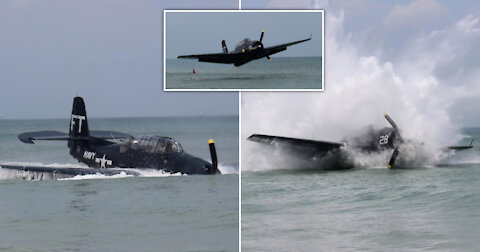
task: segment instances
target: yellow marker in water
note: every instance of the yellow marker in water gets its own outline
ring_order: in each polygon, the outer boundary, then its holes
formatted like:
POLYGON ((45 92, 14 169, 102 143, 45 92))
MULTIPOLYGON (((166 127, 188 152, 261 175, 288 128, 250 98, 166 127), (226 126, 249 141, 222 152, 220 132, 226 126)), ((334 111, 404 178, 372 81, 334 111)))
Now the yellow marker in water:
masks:
POLYGON ((215 143, 214 142, 214 140, 213 139, 209 139, 209 144, 215 143))
POLYGON ((391 168, 393 167, 390 165, 388 165, 389 170, 391 168))

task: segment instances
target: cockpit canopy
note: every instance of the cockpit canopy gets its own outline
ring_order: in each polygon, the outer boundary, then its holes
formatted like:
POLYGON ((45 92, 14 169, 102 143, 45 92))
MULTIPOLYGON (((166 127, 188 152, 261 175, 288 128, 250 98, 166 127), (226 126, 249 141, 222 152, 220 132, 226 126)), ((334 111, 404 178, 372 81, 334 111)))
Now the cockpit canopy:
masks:
POLYGON ((141 136, 135 137, 130 139, 122 144, 121 153, 123 149, 125 153, 126 149, 143 150, 148 153, 156 153, 160 154, 175 153, 179 153, 183 152, 183 148, 182 148, 181 144, 174 139, 169 137, 151 136, 141 136))
POLYGON ((247 38, 238 43, 233 52, 234 53, 239 53, 247 51, 251 52, 263 47, 263 44, 259 41, 255 40, 253 41, 247 38))

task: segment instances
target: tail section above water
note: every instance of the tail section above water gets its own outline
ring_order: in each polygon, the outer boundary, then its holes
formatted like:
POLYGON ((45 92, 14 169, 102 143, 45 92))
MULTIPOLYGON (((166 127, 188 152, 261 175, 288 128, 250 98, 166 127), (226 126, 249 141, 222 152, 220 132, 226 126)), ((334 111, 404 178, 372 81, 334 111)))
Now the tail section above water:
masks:
POLYGON ((71 118, 70 122, 69 135, 72 137, 87 137, 90 135, 88 125, 85 104, 83 98, 77 96, 77 97, 74 98, 73 102, 71 118))
MULTIPOLYGON (((100 139, 108 140, 111 139, 122 139, 131 138, 132 136, 120 132, 112 131, 94 130, 90 131, 88 125, 85 104, 83 98, 79 97, 75 97, 73 101, 72 111, 69 129, 69 134, 57 131, 39 131, 22 133, 18 137, 22 142, 26 143, 33 144, 35 140, 70 140, 69 145, 74 146, 74 142, 81 141, 84 145, 85 141, 96 140, 98 145, 100 139)), ((102 142, 102 144, 109 143, 107 142, 102 142)))
POLYGON ((222 40, 222 47, 223 53, 228 53, 228 48, 227 48, 225 40, 222 40))

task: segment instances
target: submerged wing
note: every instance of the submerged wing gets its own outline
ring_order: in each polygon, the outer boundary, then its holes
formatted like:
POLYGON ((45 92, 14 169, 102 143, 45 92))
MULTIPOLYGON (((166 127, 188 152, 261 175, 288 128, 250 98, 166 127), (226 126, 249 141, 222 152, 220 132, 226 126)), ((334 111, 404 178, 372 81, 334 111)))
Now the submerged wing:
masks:
POLYGON ((128 170, 114 169, 106 169, 84 168, 70 168, 35 166, 28 166, 6 165, 0 164, 0 167, 4 169, 23 171, 36 172, 49 173, 67 175, 75 176, 77 175, 100 174, 108 175, 110 176, 119 174, 123 172, 128 175, 139 176, 139 173, 132 171, 128 170))
POLYGON ((266 55, 270 55, 286 50, 288 46, 290 46, 304 42, 311 40, 311 38, 307 38, 309 39, 305 39, 293 42, 277 45, 276 46, 266 47, 265 46, 264 51, 266 55))
MULTIPOLYGON (((66 133, 61 132, 57 131, 38 131, 34 132, 28 132, 20 134, 18 137, 22 142, 32 144, 34 140, 88 140, 88 137, 78 136, 70 136, 66 133)), ((133 137, 124 133, 114 131, 110 131, 92 130, 89 136, 102 139, 115 139, 129 138, 133 137)))
POLYGON ((341 143, 311 140, 305 139, 291 138, 274 136, 257 134, 252 134, 248 139, 248 140, 264 144, 271 145, 278 144, 285 148, 289 151, 295 152, 295 154, 299 154, 307 156, 323 155, 331 151, 337 150, 344 145, 341 143))
POLYGON ((185 58, 198 59, 198 61, 203 62, 222 63, 226 64, 230 64, 235 62, 243 56, 239 53, 214 53, 212 54, 204 54, 184 55, 178 56, 178 58, 185 58))

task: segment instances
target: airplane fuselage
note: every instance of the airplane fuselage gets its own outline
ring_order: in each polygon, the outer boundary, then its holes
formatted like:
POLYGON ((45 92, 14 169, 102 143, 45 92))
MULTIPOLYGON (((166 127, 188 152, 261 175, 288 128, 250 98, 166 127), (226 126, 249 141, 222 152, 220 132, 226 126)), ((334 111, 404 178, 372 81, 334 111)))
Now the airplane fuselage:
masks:
POLYGON ((193 156, 185 152, 179 143, 173 139, 168 137, 149 136, 145 137, 134 138, 118 143, 105 142, 101 141, 96 143, 91 141, 89 143, 77 141, 69 141, 70 153, 74 158, 90 167, 97 168, 109 168, 113 167, 124 168, 159 169, 172 173, 201 174, 209 174, 218 173, 212 168, 212 164, 199 158, 193 156))
MULTIPOLYGON (((233 53, 239 53, 242 55, 233 63, 234 65, 235 66, 240 66, 254 60, 264 58, 268 56, 269 54, 265 52, 263 45, 260 41, 253 41, 249 44, 245 44, 241 46, 237 47, 233 53)), ((286 48, 282 50, 278 50, 274 53, 282 51, 287 49, 286 48)))
POLYGON ((368 128, 359 135, 354 137, 350 137, 338 143, 303 139, 299 139, 256 134, 249 137, 249 140, 261 143, 280 147, 285 153, 289 153, 301 158, 306 161, 302 166, 315 168, 320 166, 324 169, 348 169, 354 166, 352 160, 348 158, 348 152, 351 151, 367 154, 394 149, 397 143, 396 131, 390 127, 386 127, 381 129, 368 128))

